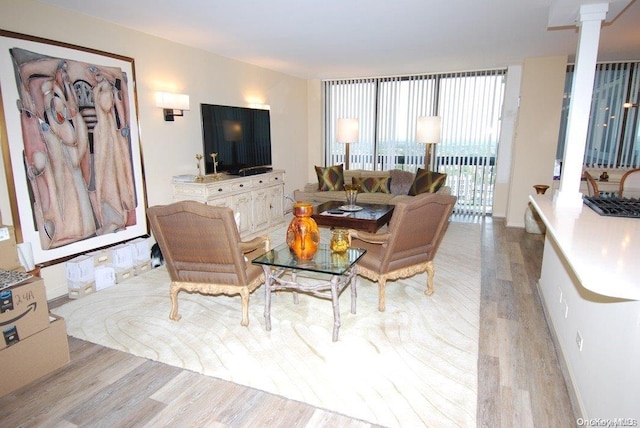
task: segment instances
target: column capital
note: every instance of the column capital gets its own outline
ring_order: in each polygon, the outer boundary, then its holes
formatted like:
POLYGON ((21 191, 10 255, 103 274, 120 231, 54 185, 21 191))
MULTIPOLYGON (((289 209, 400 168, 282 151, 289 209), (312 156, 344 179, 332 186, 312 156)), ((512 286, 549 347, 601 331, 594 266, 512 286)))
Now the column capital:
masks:
POLYGON ((609 2, 604 3, 586 4, 581 4, 578 15, 578 21, 579 23, 587 21, 603 21, 606 19, 607 13, 609 9, 609 2))

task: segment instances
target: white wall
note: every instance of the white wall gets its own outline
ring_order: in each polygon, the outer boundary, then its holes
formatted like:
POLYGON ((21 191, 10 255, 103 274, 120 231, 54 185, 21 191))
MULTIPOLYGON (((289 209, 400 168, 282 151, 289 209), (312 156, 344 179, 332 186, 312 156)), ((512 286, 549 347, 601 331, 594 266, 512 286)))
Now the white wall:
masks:
POLYGON ((318 179, 313 168, 314 165, 324 165, 323 151, 324 143, 324 125, 322 91, 322 82, 319 80, 309 80, 308 85, 309 115, 308 142, 307 172, 307 181, 310 182, 318 179))
POLYGON ((506 222, 507 227, 524 227, 524 215, 530 194, 535 194, 533 186, 539 184, 552 185, 556 150, 558 138, 567 61, 566 55, 549 57, 526 58, 523 65, 519 107, 513 148, 506 222))
MULTIPOLYGON (((222 57, 133 31, 85 16, 29 0, 1 0, 0 28, 6 30, 78 45, 134 58, 140 132, 148 205, 170 203, 172 198, 171 177, 177 174, 196 172, 195 154, 202 152, 201 120, 199 103, 207 103, 246 106, 252 101, 271 105, 272 157, 274 168, 285 170, 285 194, 290 194, 308 181, 309 136, 308 117, 307 81, 222 57), (164 122, 162 110, 154 106, 154 94, 157 90, 189 94, 192 109, 173 122, 164 122)), ((66 292, 66 282, 63 269, 59 266, 42 269, 50 299, 66 292)), ((15 224, 11 214, 9 198, 9 187, 6 182, 4 168, 0 167, 0 210, 5 224, 15 224)), ((8 53, 2 51, 2 61, 9 61, 8 53)))

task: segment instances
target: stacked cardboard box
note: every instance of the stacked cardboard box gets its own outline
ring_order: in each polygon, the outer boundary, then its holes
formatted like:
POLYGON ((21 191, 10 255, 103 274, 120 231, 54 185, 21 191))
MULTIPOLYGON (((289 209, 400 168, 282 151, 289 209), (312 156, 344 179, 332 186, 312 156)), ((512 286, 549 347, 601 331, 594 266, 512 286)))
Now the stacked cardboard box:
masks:
POLYGON ((96 291, 95 283, 94 258, 88 255, 81 255, 66 262, 66 270, 67 282, 69 293, 69 298, 74 299, 83 297, 96 291))
MULTIPOLYGON (((0 397, 5 395, 65 365, 70 361, 68 341, 64 319, 49 313, 44 281, 37 276, 21 283, 0 290, 0 330, 2 334, 0 338, 0 397)), ((14 230, 12 226, 0 226, 0 268, 7 270, 21 269, 18 259, 14 230)))
POLYGON ((122 283, 135 275, 139 275, 151 269, 150 250, 148 242, 145 238, 137 238, 127 243, 119 244, 115 246, 81 255, 67 262, 67 278, 70 298, 79 298, 111 286, 117 283, 122 283))
POLYGON ((17 285, 0 290, 0 325, 3 334, 0 340, 0 366, 2 370, 0 376, 0 396, 7 394, 45 375, 69 362, 69 349, 64 319, 49 314, 44 283, 41 278, 34 277, 27 281, 17 285))
POLYGON ((116 276, 116 283, 121 283, 134 276, 134 257, 132 244, 120 244, 108 249, 111 255, 112 265, 114 267, 116 276))
POLYGON ((96 292, 112 286, 116 284, 116 278, 115 269, 111 265, 107 264, 104 264, 95 266, 95 284, 96 292))
POLYGON ((43 330, 49 326, 48 308, 44 283, 42 279, 35 277, 20 284, 0 290, 0 326, 2 330, 2 337, 0 341, 0 349, 13 345, 23 339, 43 330))
POLYGON ((18 257, 15 235, 14 226, 2 225, 0 227, 0 268, 8 270, 12 270, 20 268, 18 257))
POLYGON ((149 244, 147 240, 143 238, 138 238, 128 242, 132 247, 134 266, 134 274, 139 275, 151 269, 151 264, 150 249, 149 244))

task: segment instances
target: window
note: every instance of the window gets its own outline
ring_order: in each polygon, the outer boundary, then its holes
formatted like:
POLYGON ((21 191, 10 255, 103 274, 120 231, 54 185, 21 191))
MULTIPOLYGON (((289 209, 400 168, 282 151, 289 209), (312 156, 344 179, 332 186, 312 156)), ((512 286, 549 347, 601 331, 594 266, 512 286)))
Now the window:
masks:
MULTIPOLYGON (((593 93, 584 158, 583 162, 586 167, 617 168, 634 168, 640 166, 640 142, 638 130, 638 100, 640 93, 640 63, 636 62, 628 63, 609 63, 597 64, 596 69, 593 93)), ((564 151, 571 90, 574 71, 574 66, 570 65, 567 70, 565 85, 565 91, 560 130, 557 153, 557 159, 562 160, 564 151)))
POLYGON ((424 167, 426 147, 416 142, 416 127, 419 116, 442 116, 442 140, 432 148, 435 171, 447 173, 447 184, 458 198, 456 212, 480 214, 490 213, 493 201, 493 187, 495 175, 495 160, 500 130, 500 116, 504 95, 504 80, 506 69, 488 71, 333 81, 324 81, 325 131, 325 162, 329 165, 345 162, 345 146, 336 141, 336 123, 339 118, 359 118, 359 142, 350 145, 350 168, 373 170, 403 169, 415 172, 418 167, 424 167))

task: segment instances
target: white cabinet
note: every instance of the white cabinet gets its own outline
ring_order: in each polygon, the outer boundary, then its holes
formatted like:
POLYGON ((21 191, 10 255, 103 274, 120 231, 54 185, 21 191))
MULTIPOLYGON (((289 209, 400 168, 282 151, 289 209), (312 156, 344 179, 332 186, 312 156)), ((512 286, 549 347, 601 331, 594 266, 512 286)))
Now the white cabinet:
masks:
POLYGON ((172 183, 174 201, 187 200, 192 200, 215 206, 224 206, 232 208, 234 212, 240 214, 240 234, 244 239, 248 236, 255 235, 284 222, 284 171, 279 170, 252 176, 242 177, 221 174, 218 180, 209 175, 202 181, 198 182, 180 177, 175 177, 172 183))

